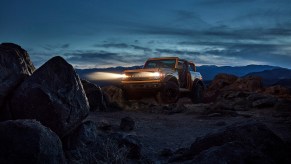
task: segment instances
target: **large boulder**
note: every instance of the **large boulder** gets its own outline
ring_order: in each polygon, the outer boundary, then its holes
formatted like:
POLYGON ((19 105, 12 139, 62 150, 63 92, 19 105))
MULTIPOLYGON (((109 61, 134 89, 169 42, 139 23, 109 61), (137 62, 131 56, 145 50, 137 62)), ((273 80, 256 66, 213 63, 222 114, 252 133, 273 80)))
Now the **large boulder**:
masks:
POLYGON ((192 163, 211 163, 215 162, 224 163, 265 163, 267 160, 270 163, 285 163, 289 161, 286 148, 283 141, 263 124, 253 121, 248 121, 250 122, 231 125, 217 132, 211 133, 203 137, 197 138, 195 142, 191 146, 189 150, 182 155, 174 158, 170 161, 183 161, 192 160, 191 164, 192 163))
POLYGON ((214 79, 211 83, 211 84, 208 88, 208 90, 214 90, 223 89, 223 88, 228 86, 234 83, 238 78, 237 76, 229 74, 225 74, 221 73, 222 74, 217 74, 214 79))
POLYGON ((107 110, 107 106, 105 101, 104 98, 103 93, 100 87, 96 85, 85 80, 81 80, 83 87, 85 91, 86 95, 87 96, 90 107, 90 111, 105 111, 107 110))
POLYGON ((261 91, 263 87, 262 78, 257 76, 248 76, 246 77, 241 78, 237 79, 233 84, 232 83, 229 87, 230 90, 238 90, 243 91, 256 92, 261 91))
POLYGON ((229 74, 217 74, 209 86, 204 94, 204 102, 207 102, 205 103, 216 101, 217 98, 221 92, 223 90, 228 87, 235 82, 238 78, 237 76, 229 74))
POLYGON ((38 122, 34 120, 14 120, 16 121, 8 120, 0 123, 0 163, 49 163, 47 164, 65 163, 66 162, 63 154, 62 145, 60 140, 58 136, 52 131, 48 128, 42 125, 38 122))
POLYGON ((0 95, 0 109, 2 109, 4 104, 3 104, 8 95, 28 76, 32 74, 34 72, 35 68, 32 63, 27 52, 19 46, 15 44, 11 43, 3 43, 1 44, 0 45, 0 95))
POLYGON ((114 86, 105 86, 107 87, 102 87, 102 89, 104 92, 104 96, 105 100, 108 105, 109 108, 114 109, 121 110, 126 108, 129 106, 126 103, 124 96, 123 90, 121 88, 114 86))
POLYGON ((32 76, 28 77, 18 88, 15 92, 10 101, 10 110, 11 114, 14 119, 35 119, 39 121, 44 125, 50 128, 61 137, 62 137, 71 130, 78 126, 89 113, 89 105, 83 87, 79 78, 72 66, 62 58, 58 56, 51 59, 34 72, 32 76))
POLYGON ((207 102, 212 102, 217 101, 219 97, 223 96, 226 92, 237 92, 235 93, 244 92, 259 92, 263 90, 262 81, 263 80, 259 77, 255 76, 249 76, 241 78, 239 78, 233 75, 223 74, 218 74, 214 79, 211 84, 207 89, 204 96, 204 100, 207 104, 207 102))
POLYGON ((98 151, 94 150, 97 148, 100 149, 100 145, 98 145, 98 141, 100 141, 97 130, 96 124, 92 121, 86 121, 68 135, 67 136, 63 138, 63 143, 66 156, 69 163, 92 163, 96 162, 96 158, 98 151))

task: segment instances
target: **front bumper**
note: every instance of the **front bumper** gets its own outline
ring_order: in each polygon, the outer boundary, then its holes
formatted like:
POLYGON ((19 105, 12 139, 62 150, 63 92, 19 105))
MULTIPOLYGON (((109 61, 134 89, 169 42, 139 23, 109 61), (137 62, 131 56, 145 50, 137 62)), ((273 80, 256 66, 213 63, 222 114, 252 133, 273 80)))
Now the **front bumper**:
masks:
POLYGON ((163 83, 159 82, 148 82, 144 83, 140 82, 139 83, 135 83, 125 82, 127 83, 122 82, 123 88, 128 90, 139 91, 144 91, 148 92, 157 91, 159 90, 164 86, 163 83))

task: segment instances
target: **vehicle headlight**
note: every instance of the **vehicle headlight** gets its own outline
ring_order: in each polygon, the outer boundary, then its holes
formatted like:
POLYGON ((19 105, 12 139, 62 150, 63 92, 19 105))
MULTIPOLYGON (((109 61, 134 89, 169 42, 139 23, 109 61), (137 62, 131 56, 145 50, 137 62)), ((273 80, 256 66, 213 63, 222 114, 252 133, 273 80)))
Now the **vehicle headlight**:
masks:
POLYGON ((159 72, 154 72, 150 74, 150 76, 155 77, 160 77, 161 75, 161 73, 159 72))
POLYGON ((128 75, 124 74, 123 74, 120 76, 124 79, 130 77, 128 75))

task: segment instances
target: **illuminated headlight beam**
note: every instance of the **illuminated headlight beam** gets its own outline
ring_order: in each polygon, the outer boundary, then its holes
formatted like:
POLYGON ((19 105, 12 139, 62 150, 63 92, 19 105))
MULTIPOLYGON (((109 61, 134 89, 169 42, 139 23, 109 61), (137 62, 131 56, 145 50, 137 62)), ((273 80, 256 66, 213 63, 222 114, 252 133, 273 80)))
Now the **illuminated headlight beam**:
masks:
POLYGON ((106 72, 97 72, 93 73, 86 75, 86 78, 88 78, 88 80, 116 80, 121 79, 127 77, 125 74, 112 73, 106 72))

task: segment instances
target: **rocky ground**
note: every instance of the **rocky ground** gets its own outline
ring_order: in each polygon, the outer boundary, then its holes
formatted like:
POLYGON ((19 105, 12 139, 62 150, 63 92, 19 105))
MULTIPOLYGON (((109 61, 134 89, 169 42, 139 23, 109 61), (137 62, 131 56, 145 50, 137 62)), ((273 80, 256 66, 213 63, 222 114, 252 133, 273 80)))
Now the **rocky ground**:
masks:
POLYGON ((226 127, 234 124, 238 124, 256 121, 264 124, 277 135, 286 143, 291 147, 291 113, 282 111, 277 111, 272 108, 257 109, 253 109, 250 111, 241 111, 230 114, 211 113, 209 114, 206 112, 212 104, 185 104, 183 110, 172 113, 167 113, 161 110, 153 111, 150 108, 149 111, 144 110, 142 111, 126 111, 104 112, 92 112, 88 118, 89 120, 93 120, 95 122, 101 127, 105 123, 111 127, 107 131, 114 132, 120 132, 132 135, 137 136, 142 144, 142 151, 145 156, 155 161, 165 161, 175 155, 175 151, 180 149, 187 148, 199 137, 203 137, 210 133, 216 132, 222 130, 226 127), (131 131, 127 132, 120 129, 119 127, 122 117, 131 117, 135 122, 135 128, 131 131))
POLYGON ((36 70, 33 65, 27 52, 19 46, 11 43, 2 43, 0 47, 0 157, 0 163, 156 163, 291 163, 291 94, 289 89, 279 86, 263 87, 261 78, 252 76, 241 78, 232 75, 222 74, 217 75, 213 81, 205 90, 204 102, 200 104, 191 104, 188 98, 181 98, 177 104, 158 104, 151 98, 129 101, 124 100, 122 89, 115 86, 100 87, 85 80, 81 80, 71 65, 61 57, 54 57, 36 70))

